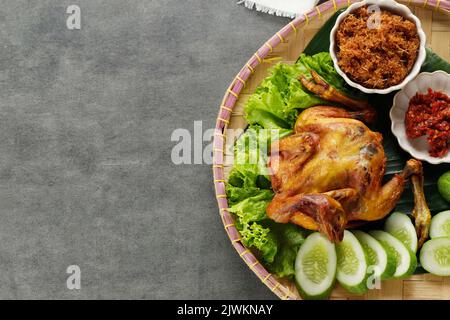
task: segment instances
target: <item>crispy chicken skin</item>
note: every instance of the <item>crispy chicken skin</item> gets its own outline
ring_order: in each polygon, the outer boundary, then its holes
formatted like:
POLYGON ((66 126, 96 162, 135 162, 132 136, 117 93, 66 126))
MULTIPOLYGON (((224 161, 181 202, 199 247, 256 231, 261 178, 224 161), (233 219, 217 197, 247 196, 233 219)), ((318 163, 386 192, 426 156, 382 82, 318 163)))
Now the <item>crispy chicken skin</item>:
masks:
POLYGON ((427 237, 430 214, 423 195, 421 162, 413 159, 408 161, 402 173, 396 175, 383 186, 382 181, 385 172, 386 158, 382 144, 382 135, 369 129, 361 120, 369 122, 375 118, 375 111, 366 104, 360 104, 356 101, 349 102, 349 98, 341 99, 333 91, 332 87, 327 87, 315 73, 313 77, 316 83, 301 79, 305 87, 328 100, 339 101, 355 111, 348 111, 342 108, 329 106, 318 106, 307 109, 300 114, 296 122, 293 135, 282 139, 273 145, 268 163, 271 173, 271 181, 275 196, 267 208, 268 217, 280 223, 294 223, 307 229, 320 231, 335 243, 342 240, 344 229, 358 224, 362 221, 372 221, 381 219, 393 210, 403 191, 406 182, 411 176, 414 186, 416 227, 422 242, 427 237))

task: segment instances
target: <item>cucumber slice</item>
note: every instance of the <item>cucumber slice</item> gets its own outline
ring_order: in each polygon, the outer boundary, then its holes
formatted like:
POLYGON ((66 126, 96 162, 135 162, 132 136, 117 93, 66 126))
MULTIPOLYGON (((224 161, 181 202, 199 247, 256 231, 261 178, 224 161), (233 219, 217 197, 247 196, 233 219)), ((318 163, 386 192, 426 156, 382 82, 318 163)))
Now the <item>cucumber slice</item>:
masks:
POLYGON ((345 288, 350 292, 360 294, 367 291, 367 280, 368 276, 367 273, 368 261, 364 250, 356 237, 349 231, 345 230, 343 239, 340 243, 336 245, 337 261, 337 270, 336 277, 341 286, 345 288))
POLYGON ((392 235, 398 239, 407 247, 414 253, 417 251, 417 245, 418 241, 417 238, 417 234, 414 226, 409 217, 405 214, 398 212, 393 212, 388 218, 385 223, 384 230, 392 235))
POLYGON ((450 276, 450 237, 442 237, 429 240, 423 246, 420 253, 420 261, 423 268, 429 272, 436 275, 443 276, 450 276))
POLYGON ((364 232, 355 230, 353 233, 356 237, 362 246, 365 252, 368 259, 368 273, 383 280, 389 279, 394 275, 396 268, 396 257, 394 253, 389 250, 386 250, 381 243, 374 238, 368 234, 364 232))
POLYGON ((335 245, 320 233, 316 232, 308 236, 300 248, 297 255, 295 263, 295 278, 297 287, 301 295, 305 299, 323 299, 328 297, 333 287, 335 279, 337 258, 336 257, 335 245))
POLYGON ((386 232, 382 231, 370 231, 369 234, 371 235, 383 245, 386 249, 391 254, 395 255, 396 263, 396 269, 393 278, 404 278, 410 276, 415 270, 417 266, 417 259, 414 253, 408 248, 399 240, 393 236, 386 232))
POLYGON ((450 237, 450 210, 446 211, 444 211, 437 214, 432 218, 430 228, 430 238, 445 237, 450 237))

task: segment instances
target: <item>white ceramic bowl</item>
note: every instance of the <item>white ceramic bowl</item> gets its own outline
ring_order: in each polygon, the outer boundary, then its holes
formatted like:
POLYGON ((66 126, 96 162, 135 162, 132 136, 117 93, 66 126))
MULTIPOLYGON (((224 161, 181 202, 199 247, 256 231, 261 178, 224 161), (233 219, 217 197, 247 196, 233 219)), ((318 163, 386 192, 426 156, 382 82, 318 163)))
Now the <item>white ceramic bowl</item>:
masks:
POLYGON ((428 152, 429 150, 429 145, 425 137, 421 137, 416 139, 409 139, 406 134, 405 121, 405 115, 408 108, 410 99, 418 92, 421 93, 427 93, 428 88, 445 93, 450 96, 450 75, 442 71, 437 71, 432 73, 420 73, 415 79, 410 82, 400 91, 396 94, 393 101, 393 105, 390 111, 391 127, 392 132, 396 136, 401 147, 415 158, 418 159, 423 160, 432 164, 450 163, 450 153, 442 158, 431 157, 428 152))
POLYGON ((330 53, 336 70, 344 79, 349 85, 366 93, 386 94, 402 88, 418 74, 423 63, 426 57, 425 45, 426 43, 426 37, 421 25, 420 21, 410 10, 407 6, 400 4, 393 0, 365 0, 360 2, 355 3, 348 7, 346 11, 339 15, 330 35, 330 53), (338 27, 347 15, 360 7, 373 5, 371 4, 376 4, 382 9, 384 9, 402 16, 416 24, 420 42, 419 52, 414 65, 410 73, 400 84, 383 89, 377 89, 367 88, 349 79, 347 75, 341 70, 338 64, 338 61, 335 50, 335 38, 338 27))

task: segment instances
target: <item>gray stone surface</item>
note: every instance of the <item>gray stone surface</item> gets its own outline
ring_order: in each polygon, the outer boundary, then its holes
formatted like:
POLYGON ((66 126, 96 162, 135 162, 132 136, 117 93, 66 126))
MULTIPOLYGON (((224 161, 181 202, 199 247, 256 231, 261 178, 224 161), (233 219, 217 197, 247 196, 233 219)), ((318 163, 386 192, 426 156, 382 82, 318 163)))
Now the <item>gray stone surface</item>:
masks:
POLYGON ((178 127, 193 130, 194 120, 203 120, 204 129, 213 126, 221 98, 231 79, 261 44, 283 26, 288 20, 250 11, 235 4, 236 0, 51 0, 30 1, 20 0, 3 0, 0 12, 0 298, 90 298, 260 299, 275 298, 240 260, 228 240, 221 224, 213 192, 211 169, 208 165, 172 165, 170 154, 175 143, 170 141, 171 132, 178 127), (66 7, 71 4, 79 4, 82 11, 82 30, 69 32, 66 27, 66 7), (80 265, 82 274, 81 290, 67 290, 65 269, 72 264, 80 265))

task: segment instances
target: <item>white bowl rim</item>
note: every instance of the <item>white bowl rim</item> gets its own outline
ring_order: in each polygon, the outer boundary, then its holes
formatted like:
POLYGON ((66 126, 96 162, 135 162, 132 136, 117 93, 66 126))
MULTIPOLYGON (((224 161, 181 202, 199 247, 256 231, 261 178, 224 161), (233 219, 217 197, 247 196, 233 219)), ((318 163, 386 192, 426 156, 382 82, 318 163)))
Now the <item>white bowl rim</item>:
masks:
MULTIPOLYGON (((434 165, 446 163, 450 163, 450 161, 444 157, 445 158, 441 158, 431 157, 428 153, 424 153, 417 151, 417 150, 406 145, 397 132, 394 128, 396 124, 394 120, 396 119, 393 115, 394 109, 398 106, 397 101, 398 97, 403 93, 403 90, 398 91, 393 99, 393 104, 390 110, 389 115, 391 122, 391 131, 396 138, 401 148, 412 156, 417 159, 422 160, 434 165)), ((449 78, 450 82, 450 74, 441 70, 431 72, 423 72, 417 75, 408 85, 416 82, 424 78, 431 78, 436 76, 436 75, 449 78)))
POLYGON ((393 0, 363 0, 363 1, 352 4, 343 12, 339 15, 330 34, 330 45, 329 50, 335 68, 338 74, 343 77, 347 84, 365 93, 387 94, 401 89, 409 82, 419 74, 421 67, 425 60, 426 56, 426 52, 425 48, 426 44, 426 36, 424 32, 420 21, 411 11, 408 7, 393 0), (401 12, 401 15, 408 19, 413 21, 416 25, 420 41, 419 52, 414 65, 407 77, 399 84, 383 89, 377 89, 367 88, 353 81, 340 69, 335 51, 335 35, 339 26, 344 18, 350 13, 359 8, 371 4, 376 4, 387 9, 395 9, 401 12))

